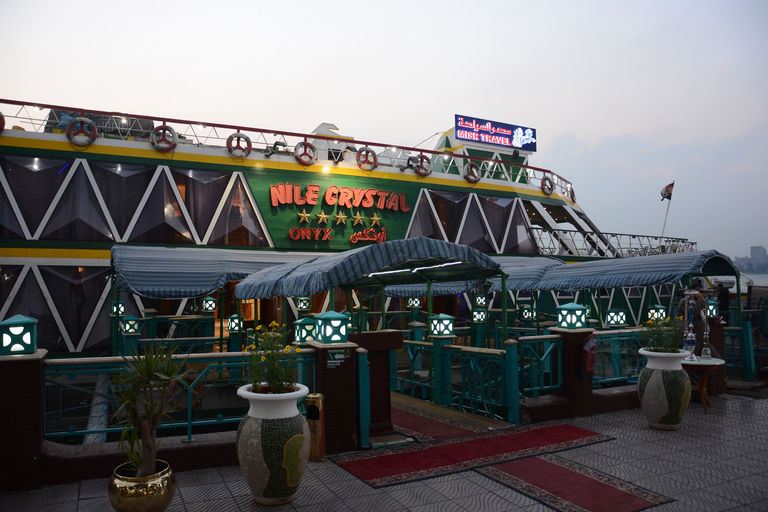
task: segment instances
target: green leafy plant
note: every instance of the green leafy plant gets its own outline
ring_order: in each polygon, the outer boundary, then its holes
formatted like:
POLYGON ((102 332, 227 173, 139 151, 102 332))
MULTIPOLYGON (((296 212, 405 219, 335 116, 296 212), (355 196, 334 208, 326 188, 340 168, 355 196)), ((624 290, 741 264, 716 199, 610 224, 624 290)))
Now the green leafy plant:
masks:
POLYGON ((650 320, 641 326, 640 336, 645 349, 654 352, 678 353, 682 337, 683 324, 682 317, 669 317, 662 320, 650 320))
POLYGON ((117 377, 116 394, 121 404, 115 415, 123 426, 119 446, 121 451, 126 453, 130 467, 136 471, 135 477, 154 475, 159 444, 157 437, 157 429, 163 419, 175 408, 168 405, 169 389, 174 383, 179 383, 190 390, 189 386, 182 378, 189 372, 183 371, 187 358, 174 358, 175 348, 163 346, 159 344, 150 344, 141 356, 122 357, 126 361, 125 372, 117 377))
POLYGON ((249 379, 253 386, 253 391, 259 393, 269 393, 280 394, 294 391, 297 378, 297 371, 299 355, 301 348, 286 343, 287 334, 284 327, 273 321, 267 328, 262 325, 257 326, 254 342, 246 347, 249 354, 249 379))

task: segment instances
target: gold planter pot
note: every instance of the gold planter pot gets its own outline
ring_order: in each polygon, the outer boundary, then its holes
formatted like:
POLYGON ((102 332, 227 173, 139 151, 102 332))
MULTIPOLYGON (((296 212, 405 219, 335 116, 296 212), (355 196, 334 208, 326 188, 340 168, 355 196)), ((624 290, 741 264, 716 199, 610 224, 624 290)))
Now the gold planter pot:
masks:
POLYGON ((108 493, 111 504, 117 512, 163 512, 172 501, 176 488, 175 476, 168 463, 157 459, 156 469, 158 473, 145 477, 130 477, 131 471, 127 469, 127 463, 119 466, 114 470, 109 482, 108 493))

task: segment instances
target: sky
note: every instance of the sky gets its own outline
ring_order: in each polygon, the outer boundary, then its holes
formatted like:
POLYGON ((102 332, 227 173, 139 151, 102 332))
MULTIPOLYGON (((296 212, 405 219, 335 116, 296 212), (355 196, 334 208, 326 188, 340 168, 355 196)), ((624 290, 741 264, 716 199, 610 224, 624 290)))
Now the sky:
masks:
POLYGON ((454 126, 454 113, 536 128, 538 149, 528 163, 557 173, 573 183, 579 205, 602 232, 681 237, 734 258, 748 256, 750 247, 768 245, 768 1, 626 1, 391 1, 387 2, 309 1, 147 2, 0 0, 0 98, 15 100, 307 133, 325 121, 337 125, 340 134, 393 145, 414 146, 454 126), (661 200, 660 189, 675 181, 671 204, 661 200))

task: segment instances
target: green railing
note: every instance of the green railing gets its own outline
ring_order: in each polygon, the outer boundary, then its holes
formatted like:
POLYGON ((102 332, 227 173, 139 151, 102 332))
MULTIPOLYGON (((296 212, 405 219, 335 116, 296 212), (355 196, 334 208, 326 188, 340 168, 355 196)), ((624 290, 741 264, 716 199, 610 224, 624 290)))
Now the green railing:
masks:
POLYGON ((594 339, 596 343, 595 363, 593 383, 597 387, 606 387, 636 381, 637 377, 645 364, 644 357, 637 352, 642 346, 642 341, 637 328, 620 330, 598 331, 594 333, 594 339))
MULTIPOLYGON (((45 364, 44 419, 44 434, 46 438, 57 439, 67 438, 74 439, 90 435, 106 435, 121 432, 121 427, 115 425, 114 413, 120 405, 114 393, 114 376, 123 372, 125 361, 120 357, 47 360, 45 364), (100 375, 105 375, 109 385, 100 389, 98 384, 100 375)), ((240 352, 226 353, 194 354, 174 357, 186 357, 187 382, 190 388, 179 386, 171 390, 167 399, 170 406, 177 408, 159 429, 182 432, 193 442, 193 431, 215 428, 238 423, 247 412, 248 405, 236 395, 237 388, 245 383, 248 371, 247 354, 240 352)), ((314 390, 315 350, 306 347, 301 354, 299 364, 299 382, 314 390)))
POLYGON ((403 357, 397 358, 394 370, 395 391, 425 400, 432 400, 434 395, 434 382, 432 348, 432 344, 428 342, 414 341, 404 341, 401 353, 403 357))
POLYGON ((756 364, 752 333, 752 326, 751 322, 744 322, 742 327, 724 327, 725 347, 725 354, 723 354, 725 361, 726 368, 734 371, 738 370, 742 378, 751 379, 756 379, 756 364))
POLYGON ((538 396, 542 393, 555 391, 562 389, 562 340, 559 335, 523 336, 518 340, 519 364, 518 378, 520 392, 523 397, 538 396))

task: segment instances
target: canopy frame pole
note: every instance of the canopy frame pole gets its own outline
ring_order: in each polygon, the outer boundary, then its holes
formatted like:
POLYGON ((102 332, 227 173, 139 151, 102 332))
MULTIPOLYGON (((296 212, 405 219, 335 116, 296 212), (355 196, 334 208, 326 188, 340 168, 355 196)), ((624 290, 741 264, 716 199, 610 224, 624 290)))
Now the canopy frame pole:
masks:
POLYGON ((385 285, 383 281, 380 281, 381 299, 381 314, 380 331, 385 330, 386 322, 386 304, 385 289, 385 285))
POLYGON ((507 304, 509 291, 507 289, 506 284, 506 280, 507 276, 505 272, 501 272, 501 276, 502 302, 501 306, 502 308, 502 344, 506 342, 507 338, 508 323, 507 314, 507 304))

